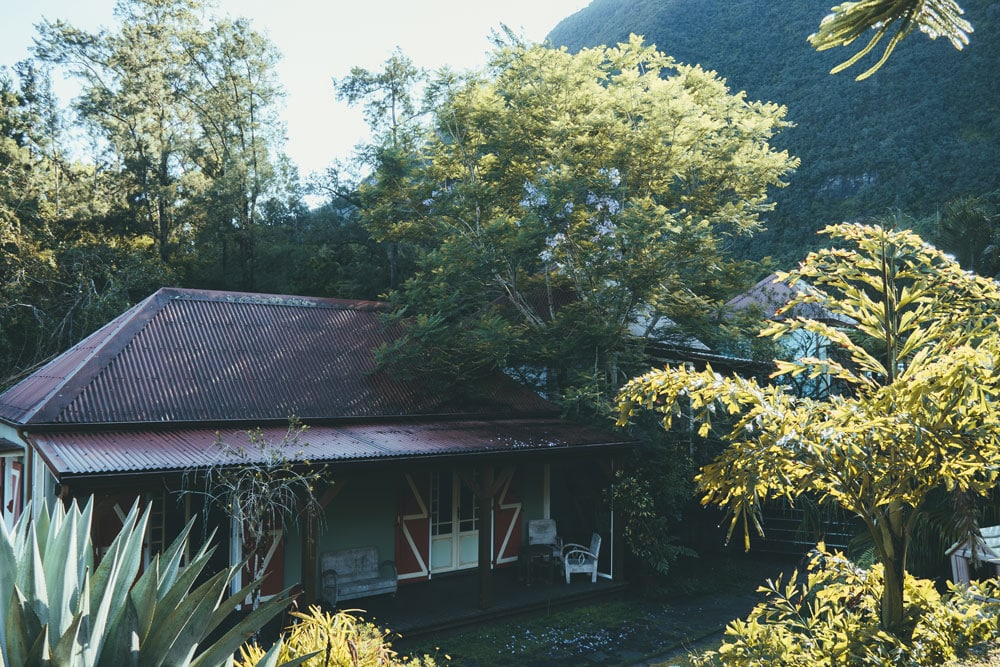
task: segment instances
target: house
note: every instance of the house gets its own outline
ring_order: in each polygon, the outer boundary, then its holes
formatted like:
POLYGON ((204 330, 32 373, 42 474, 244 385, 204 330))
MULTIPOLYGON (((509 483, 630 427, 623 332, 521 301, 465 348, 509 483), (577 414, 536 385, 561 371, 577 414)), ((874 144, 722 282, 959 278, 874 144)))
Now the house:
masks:
MULTIPOLYGON (((219 462, 221 441, 235 448, 248 443, 248 431, 257 427, 268 442, 281 443, 292 415, 308 426, 299 443, 285 454, 302 465, 326 465, 321 496, 325 514, 316 523, 291 530, 272 543, 265 593, 300 584, 308 599, 317 599, 318 562, 323 553, 368 546, 396 562, 399 584, 422 582, 452 572, 479 568, 481 602, 489 604, 489 571, 516 564, 529 518, 555 518, 567 541, 584 541, 596 530, 612 545, 601 553, 600 573, 607 578, 621 578, 620 540, 601 492, 610 485, 617 455, 631 444, 627 436, 588 428, 563 420, 554 406, 501 374, 466 385, 438 389, 420 379, 403 379, 378 366, 374 350, 398 337, 400 329, 384 324, 385 307, 378 303, 321 298, 163 288, 0 395, 0 460, 3 464, 4 519, 11 523, 29 498, 35 503, 94 496, 99 500, 94 543, 107 546, 120 525, 119 517, 136 498, 153 506, 148 551, 167 545, 189 519, 202 523, 202 496, 183 492, 197 471, 219 462)), ((239 525, 218 530, 220 565, 242 560, 239 525)))
MULTIPOLYGON (((729 313, 752 312, 767 320, 778 321, 790 318, 803 318, 817 321, 839 328, 853 326, 855 322, 816 303, 799 304, 789 309, 784 309, 791 299, 803 293, 809 287, 800 283, 790 284, 779 279, 777 274, 772 273, 744 292, 725 303, 725 311, 729 313)), ((810 331, 799 328, 780 338, 780 357, 790 359, 809 357, 825 359, 834 353, 829 340, 810 331)), ((820 398, 829 395, 836 390, 829 375, 814 378, 804 375, 797 378, 786 377, 784 381, 793 383, 796 394, 820 398)))

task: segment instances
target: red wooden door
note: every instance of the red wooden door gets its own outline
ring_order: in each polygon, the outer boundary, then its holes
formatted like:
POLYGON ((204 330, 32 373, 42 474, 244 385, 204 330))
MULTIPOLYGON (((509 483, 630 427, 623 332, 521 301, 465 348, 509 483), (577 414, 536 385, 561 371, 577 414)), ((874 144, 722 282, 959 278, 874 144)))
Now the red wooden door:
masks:
POLYGON ((430 477, 428 473, 408 473, 402 475, 398 498, 398 504, 396 528, 396 563, 399 582, 428 580, 429 576, 430 540, 430 515, 427 501, 429 497, 430 477))
MULTIPOLYGON (((284 590, 284 534, 281 528, 267 529, 267 537, 257 553, 251 555, 242 571, 241 584, 245 585, 254 580, 255 573, 260 572, 263 578, 260 587, 260 596, 262 600, 268 599, 284 590)), ((253 546, 244 542, 238 556, 242 559, 253 546)))
POLYGON ((498 481, 499 490, 496 497, 493 515, 493 565, 498 566, 516 563, 520 551, 522 530, 521 513, 520 481, 515 469, 511 467, 501 471, 498 481))

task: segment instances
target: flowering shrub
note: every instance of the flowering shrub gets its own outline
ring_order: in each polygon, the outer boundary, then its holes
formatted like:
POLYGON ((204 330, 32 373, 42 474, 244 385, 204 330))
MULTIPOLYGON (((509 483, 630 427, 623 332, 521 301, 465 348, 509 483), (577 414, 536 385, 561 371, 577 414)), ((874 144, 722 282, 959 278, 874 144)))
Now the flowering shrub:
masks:
POLYGON ((841 666, 850 665, 938 665, 965 654, 970 647, 995 636, 1000 602, 997 584, 992 581, 964 586, 951 586, 946 594, 940 594, 930 580, 907 577, 905 584, 905 627, 892 634, 880 628, 879 604, 883 586, 881 564, 865 569, 852 562, 839 552, 829 553, 821 542, 811 556, 803 583, 795 571, 788 582, 770 580, 759 589, 767 598, 755 607, 746 620, 733 621, 726 629, 726 638, 720 648, 694 657, 695 665, 779 665, 841 666))

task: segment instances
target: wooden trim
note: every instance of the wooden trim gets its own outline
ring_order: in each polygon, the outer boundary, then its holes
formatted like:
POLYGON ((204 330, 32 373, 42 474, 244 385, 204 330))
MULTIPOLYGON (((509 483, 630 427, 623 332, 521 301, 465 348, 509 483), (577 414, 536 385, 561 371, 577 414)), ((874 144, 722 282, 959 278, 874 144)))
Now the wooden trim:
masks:
POLYGON ((493 509, 493 490, 495 486, 494 467, 487 464, 479 468, 480 485, 477 494, 481 494, 479 507, 478 560, 478 605, 480 609, 487 609, 492 606, 493 600, 491 583, 492 565, 493 538, 491 529, 493 509))
MULTIPOLYGON (((427 580, 430 576, 431 545, 429 499, 424 497, 429 488, 420 489, 412 473, 403 473, 402 478, 401 493, 408 494, 415 504, 415 512, 404 513, 404 500, 401 496, 398 500, 399 506, 396 519, 397 569, 404 567, 402 555, 412 556, 417 569, 410 571, 404 571, 398 575, 399 581, 414 580, 427 580), (424 526, 427 531, 422 534, 415 534, 411 529, 411 522, 417 527, 424 526)), ((429 476, 421 475, 420 480, 429 479, 429 476)))
MULTIPOLYGON (((492 558, 494 563, 498 565, 518 561, 518 554, 504 558, 504 554, 514 535, 515 530, 520 527, 521 513, 523 505, 521 500, 510 502, 509 497, 514 480, 516 471, 513 467, 507 467, 501 471, 496 486, 496 510, 509 511, 513 512, 506 530, 500 544, 496 546, 496 537, 494 533, 492 540, 496 551, 492 558)), ((496 511, 493 514, 492 528, 496 527, 496 511)))

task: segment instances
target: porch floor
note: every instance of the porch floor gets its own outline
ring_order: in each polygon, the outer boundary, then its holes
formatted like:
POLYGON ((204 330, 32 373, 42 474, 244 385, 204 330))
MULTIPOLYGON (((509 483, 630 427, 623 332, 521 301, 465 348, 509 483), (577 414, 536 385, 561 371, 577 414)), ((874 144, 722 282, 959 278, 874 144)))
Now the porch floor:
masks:
POLYGON ((569 585, 557 574, 550 583, 542 579, 534 579, 529 587, 520 578, 517 566, 492 571, 491 575, 492 605, 486 609, 480 609, 478 603, 478 572, 474 570, 437 576, 430 581, 402 584, 394 596, 385 595, 340 602, 338 608, 345 610, 364 610, 359 615, 408 639, 431 634, 459 631, 489 621, 578 604, 623 593, 628 584, 600 578, 594 584, 587 578, 576 574, 569 585))

